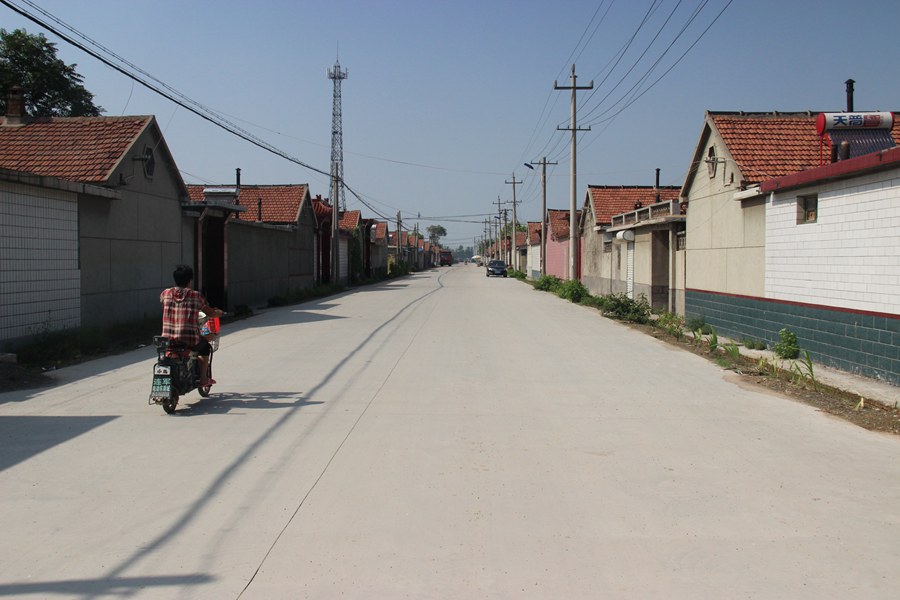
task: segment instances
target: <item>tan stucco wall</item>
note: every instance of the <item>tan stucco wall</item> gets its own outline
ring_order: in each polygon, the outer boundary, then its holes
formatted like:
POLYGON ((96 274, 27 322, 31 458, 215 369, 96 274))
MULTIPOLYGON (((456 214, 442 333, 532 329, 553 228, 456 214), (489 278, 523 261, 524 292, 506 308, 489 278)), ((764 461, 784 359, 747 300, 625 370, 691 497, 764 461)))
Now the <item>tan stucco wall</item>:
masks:
POLYGON ((702 152, 704 156, 710 145, 715 143, 717 156, 726 162, 718 164, 716 175, 710 178, 705 164, 701 164, 689 181, 688 194, 686 275, 685 286, 690 289, 763 297, 765 286, 765 203, 763 199, 742 201, 733 199, 734 194, 741 190, 736 182, 741 181, 741 174, 727 153, 724 144, 714 133, 703 141, 702 152))

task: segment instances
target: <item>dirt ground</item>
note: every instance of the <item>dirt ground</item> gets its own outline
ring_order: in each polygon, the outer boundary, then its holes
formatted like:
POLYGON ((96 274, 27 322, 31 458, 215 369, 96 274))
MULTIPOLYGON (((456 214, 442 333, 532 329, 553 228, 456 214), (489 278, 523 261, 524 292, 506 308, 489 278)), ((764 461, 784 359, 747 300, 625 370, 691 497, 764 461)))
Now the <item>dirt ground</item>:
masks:
MULTIPOLYGON (((800 383, 793 381, 789 373, 782 372, 776 377, 770 372, 760 372, 758 365, 746 358, 738 364, 731 364, 722 353, 713 353, 705 346, 697 346, 687 336, 679 341, 657 328, 651 326, 633 325, 636 329, 687 351, 693 352, 732 370, 738 379, 736 383, 763 387, 783 394, 795 400, 815 407, 827 413, 846 420, 866 429, 900 435, 900 408, 889 406, 873 401, 866 401, 863 406, 859 406, 859 397, 818 383, 800 383)), ((15 364, 0 362, 0 392, 41 387, 54 384, 52 380, 39 370, 29 370, 15 364)))
POLYGON ((638 329, 649 335, 685 350, 700 355, 733 371, 739 379, 737 383, 762 387, 781 393, 795 400, 812 406, 824 412, 851 422, 866 429, 900 435, 900 408, 886 405, 873 400, 865 400, 861 407, 859 396, 812 381, 795 381, 791 374, 782 371, 774 375, 771 371, 761 372, 758 364, 743 356, 738 364, 734 364, 721 352, 712 353, 707 346, 698 346, 688 337, 678 340, 657 328, 647 325, 633 325, 638 329))

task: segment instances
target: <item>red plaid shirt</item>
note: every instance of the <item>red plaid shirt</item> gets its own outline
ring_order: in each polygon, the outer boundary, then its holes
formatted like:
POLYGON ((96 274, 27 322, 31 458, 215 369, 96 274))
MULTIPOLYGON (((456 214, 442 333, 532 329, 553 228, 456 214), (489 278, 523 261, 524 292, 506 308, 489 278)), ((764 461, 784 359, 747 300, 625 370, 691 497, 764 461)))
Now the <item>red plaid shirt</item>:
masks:
POLYGON ((163 309, 162 328, 162 335, 189 348, 195 347, 200 341, 200 337, 198 321, 200 311, 207 303, 203 296, 197 291, 186 288, 173 287, 163 291, 160 296, 160 301, 163 309))

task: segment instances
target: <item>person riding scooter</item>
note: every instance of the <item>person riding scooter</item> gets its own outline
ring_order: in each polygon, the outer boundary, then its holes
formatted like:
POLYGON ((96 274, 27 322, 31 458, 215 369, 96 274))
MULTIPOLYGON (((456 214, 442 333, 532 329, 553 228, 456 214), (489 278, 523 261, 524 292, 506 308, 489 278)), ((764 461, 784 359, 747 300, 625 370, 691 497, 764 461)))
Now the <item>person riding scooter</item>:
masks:
POLYGON ((221 317, 223 310, 209 306, 203 295, 191 288, 194 276, 193 269, 187 265, 178 265, 173 272, 175 286, 162 291, 159 298, 163 308, 162 325, 162 336, 167 337, 172 343, 179 344, 192 350, 197 356, 199 363, 200 387, 215 384, 215 380, 208 380, 208 359, 211 349, 209 342, 201 336, 199 323, 200 311, 211 317, 221 317))

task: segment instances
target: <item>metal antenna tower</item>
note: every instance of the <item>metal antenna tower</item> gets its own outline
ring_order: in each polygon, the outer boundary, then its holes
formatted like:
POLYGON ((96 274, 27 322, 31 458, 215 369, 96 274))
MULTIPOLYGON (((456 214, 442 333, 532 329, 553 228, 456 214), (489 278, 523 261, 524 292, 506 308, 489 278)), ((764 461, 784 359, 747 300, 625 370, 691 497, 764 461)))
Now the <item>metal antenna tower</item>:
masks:
POLYGON ((346 69, 342 70, 338 59, 336 59, 335 65, 327 71, 328 76, 333 82, 333 104, 332 127, 331 162, 332 191, 333 205, 342 211, 346 211, 346 203, 343 176, 342 122, 341 97, 341 81, 349 76, 346 69))

